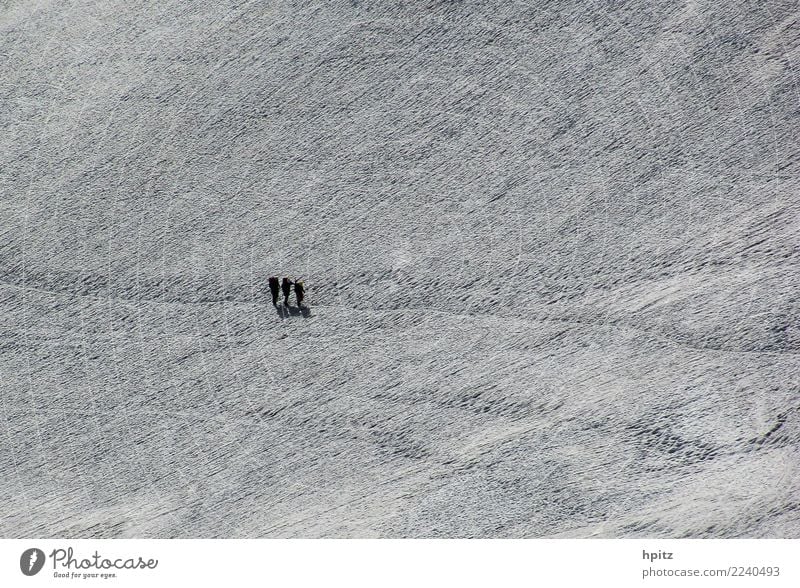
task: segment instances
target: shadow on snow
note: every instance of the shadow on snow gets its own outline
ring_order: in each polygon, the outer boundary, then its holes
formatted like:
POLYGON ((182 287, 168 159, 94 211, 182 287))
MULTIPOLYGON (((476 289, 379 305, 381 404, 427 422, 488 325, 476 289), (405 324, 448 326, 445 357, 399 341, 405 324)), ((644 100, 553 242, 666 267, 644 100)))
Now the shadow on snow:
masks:
POLYGON ((278 315, 283 319, 284 319, 290 316, 303 316, 305 319, 311 315, 311 311, 310 307, 304 305, 300 307, 292 306, 286 306, 282 304, 278 304, 275 308, 278 315))

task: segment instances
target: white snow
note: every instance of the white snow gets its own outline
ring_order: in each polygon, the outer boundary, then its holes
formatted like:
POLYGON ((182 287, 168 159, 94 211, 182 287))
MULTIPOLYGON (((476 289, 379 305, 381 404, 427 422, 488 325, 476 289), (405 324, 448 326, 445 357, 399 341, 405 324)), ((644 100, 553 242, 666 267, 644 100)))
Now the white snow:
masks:
POLYGON ((0 361, 0 537, 800 537, 800 245, 799 14, 796 2, 446 2, 88 2, 5 2, 0 9, 0 361), (312 315, 281 318, 269 302, 268 276, 303 276, 312 315))

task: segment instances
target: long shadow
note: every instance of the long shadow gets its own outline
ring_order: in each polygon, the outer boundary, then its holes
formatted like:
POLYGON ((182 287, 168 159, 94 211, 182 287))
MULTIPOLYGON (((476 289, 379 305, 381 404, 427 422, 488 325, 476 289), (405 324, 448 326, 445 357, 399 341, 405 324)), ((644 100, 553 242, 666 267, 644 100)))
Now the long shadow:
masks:
POLYGON ((289 305, 278 304, 275 308, 278 315, 283 319, 284 319, 290 316, 303 316, 305 319, 312 315, 310 307, 304 305, 300 307, 297 307, 289 305))

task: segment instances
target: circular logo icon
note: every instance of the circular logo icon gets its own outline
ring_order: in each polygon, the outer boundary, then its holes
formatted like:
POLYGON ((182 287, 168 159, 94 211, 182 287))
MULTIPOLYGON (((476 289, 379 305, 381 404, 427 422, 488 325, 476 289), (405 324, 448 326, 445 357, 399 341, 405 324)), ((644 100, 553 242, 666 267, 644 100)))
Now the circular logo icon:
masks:
POLYGON ((23 574, 27 576, 34 576, 41 570, 45 562, 45 555, 43 551, 37 548, 30 548, 23 552, 20 558, 20 568, 23 574))

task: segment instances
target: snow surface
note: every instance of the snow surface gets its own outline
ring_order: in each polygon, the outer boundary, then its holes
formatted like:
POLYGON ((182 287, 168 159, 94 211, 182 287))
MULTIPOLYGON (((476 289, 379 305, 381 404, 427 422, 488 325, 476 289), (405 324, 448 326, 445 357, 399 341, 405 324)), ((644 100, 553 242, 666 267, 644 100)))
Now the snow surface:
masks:
POLYGON ((800 537, 800 85, 800 11, 793 1, 571 1, 209 2, 4 1, 0 7, 0 375, 3 425, 0 434, 0 536, 18 537, 800 537), (305 277, 312 314, 280 317, 270 303, 265 280, 272 274, 305 277))

